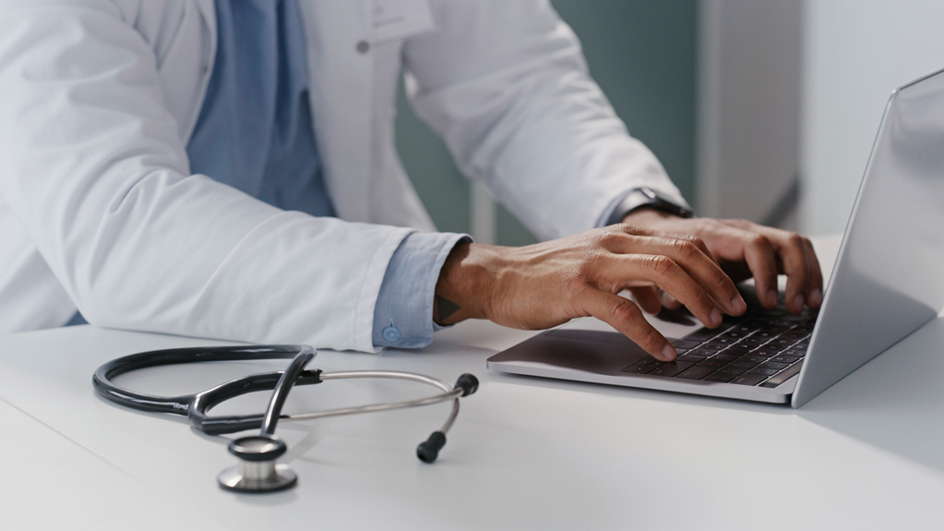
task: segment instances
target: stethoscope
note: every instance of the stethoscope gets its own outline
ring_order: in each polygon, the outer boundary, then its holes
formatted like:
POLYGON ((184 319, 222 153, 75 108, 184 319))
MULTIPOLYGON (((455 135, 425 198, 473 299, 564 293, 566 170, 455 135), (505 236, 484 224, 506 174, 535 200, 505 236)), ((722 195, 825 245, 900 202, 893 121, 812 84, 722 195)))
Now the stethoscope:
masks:
POLYGON ((187 416, 193 428, 208 435, 220 435, 259 428, 259 434, 238 438, 230 442, 228 450, 238 458, 238 465, 224 470, 218 477, 219 486, 227 490, 249 493, 275 492, 296 486, 297 476, 284 464, 277 464, 276 460, 288 450, 286 444, 274 434, 278 421, 295 421, 429 405, 453 399, 453 406, 445 424, 417 446, 417 456, 422 462, 433 463, 446 442, 446 435, 457 417, 460 399, 477 391, 478 381, 472 374, 462 374, 453 387, 438 379, 414 373, 393 371, 360 371, 326 372, 304 369, 317 353, 308 345, 263 345, 252 346, 199 347, 150 351, 117 358, 99 367, 93 376, 93 386, 99 395, 122 406, 144 411, 187 416), (213 361, 289 359, 293 358, 286 370, 254 374, 227 382, 199 393, 170 397, 155 396, 129 390, 113 384, 111 378, 140 369, 165 365, 213 361), (289 415, 280 413, 292 386, 318 384, 325 380, 378 378, 407 380, 427 384, 440 389, 441 393, 423 398, 289 415), (259 415, 208 416, 207 411, 227 400, 246 394, 266 390, 273 390, 265 414, 259 415))

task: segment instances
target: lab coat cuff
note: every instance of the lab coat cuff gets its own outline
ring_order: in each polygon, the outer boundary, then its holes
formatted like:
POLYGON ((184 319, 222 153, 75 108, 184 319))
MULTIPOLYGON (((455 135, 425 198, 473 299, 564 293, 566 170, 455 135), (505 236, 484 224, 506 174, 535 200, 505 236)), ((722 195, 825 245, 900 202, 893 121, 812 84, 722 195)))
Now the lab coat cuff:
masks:
POLYGON ((436 284, 443 264, 454 247, 459 243, 472 241, 468 235, 447 233, 413 233, 406 237, 394 253, 387 267, 374 310, 373 343, 375 347, 420 348, 432 343, 433 332, 441 328, 433 322, 433 304, 436 284))

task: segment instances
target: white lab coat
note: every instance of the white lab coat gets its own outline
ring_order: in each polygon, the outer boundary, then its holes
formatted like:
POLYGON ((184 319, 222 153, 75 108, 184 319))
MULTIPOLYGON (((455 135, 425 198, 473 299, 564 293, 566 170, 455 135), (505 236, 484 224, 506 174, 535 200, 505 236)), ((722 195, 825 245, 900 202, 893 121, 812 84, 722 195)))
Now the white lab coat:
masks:
POLYGON ((405 67, 411 100, 419 115, 444 137, 464 173, 484 181, 539 237, 552 238, 591 229, 612 198, 631 187, 647 185, 682 200, 653 154, 629 135, 586 70, 577 39, 545 0, 430 0, 435 30, 382 41, 372 38, 372 0, 298 0, 307 37, 313 119, 326 182, 340 220, 281 211, 205 176, 190 174, 185 148, 198 115, 215 56, 216 34, 213 0, 4 0, 0 6, 0 333, 63 325, 78 307, 90 322, 100 326, 255 342, 308 343, 318 347, 370 351, 374 305, 389 258, 409 231, 434 228, 401 166, 394 147, 395 96, 399 73, 405 67))

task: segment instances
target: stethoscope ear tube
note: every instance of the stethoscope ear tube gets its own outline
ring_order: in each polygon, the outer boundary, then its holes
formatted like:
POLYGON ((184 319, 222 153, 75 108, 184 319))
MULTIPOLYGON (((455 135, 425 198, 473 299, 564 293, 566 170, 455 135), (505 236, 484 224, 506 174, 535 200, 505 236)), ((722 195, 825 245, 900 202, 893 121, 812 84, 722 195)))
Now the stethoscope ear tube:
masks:
MULTIPOLYGON (((188 415, 192 427, 208 435, 223 435, 246 430, 259 429, 263 422, 264 414, 253 415, 211 416, 206 413, 217 405, 230 399, 250 393, 270 390, 274 388, 282 375, 282 371, 260 373, 230 381, 198 394, 194 395, 188 415)), ((293 385, 311 385, 321 383, 321 370, 303 370, 293 385)))
POLYGON ((289 393, 307 364, 316 356, 313 348, 306 345, 294 358, 288 367, 281 375, 275 386, 263 420, 260 435, 273 435, 282 409, 289 393))
POLYGON ((121 406, 143 411, 187 416, 196 395, 183 395, 175 397, 163 397, 137 392, 123 388, 115 384, 111 379, 126 373, 152 367, 213 361, 234 361, 294 358, 302 349, 311 347, 299 345, 248 345, 244 346, 198 347, 160 350, 138 353, 114 359, 100 366, 92 376, 93 387, 99 395, 121 406))
MULTIPOLYGON (((417 457, 422 461, 430 464, 436 461, 439 451, 446 445, 446 436, 444 432, 440 431, 436 431, 431 434, 427 440, 419 444, 416 449, 417 457)), ((472 394, 477 391, 479 383, 477 379, 474 375, 467 373, 463 373, 457 380, 454 389, 462 391, 461 396, 464 397, 472 394)))

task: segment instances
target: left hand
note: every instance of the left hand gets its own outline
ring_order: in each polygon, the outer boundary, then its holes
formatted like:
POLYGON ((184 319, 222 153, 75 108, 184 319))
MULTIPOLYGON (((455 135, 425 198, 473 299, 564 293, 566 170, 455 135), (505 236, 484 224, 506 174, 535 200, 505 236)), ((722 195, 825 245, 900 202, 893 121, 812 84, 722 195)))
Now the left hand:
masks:
MULTIPOLYGON (((767 227, 743 220, 724 220, 708 218, 682 218, 651 209, 643 208, 630 213, 623 219, 623 223, 675 235, 700 237, 725 272, 736 282, 753 276, 761 304, 768 309, 778 306, 777 276, 784 273, 787 277, 785 304, 788 311, 797 314, 803 310, 804 303, 811 308, 819 308, 823 298, 823 280, 820 266, 810 241, 806 238, 793 232, 767 227)), ((681 305, 669 295, 659 294, 654 287, 631 289, 638 303, 648 312, 656 314, 661 306, 674 310, 681 305)))

